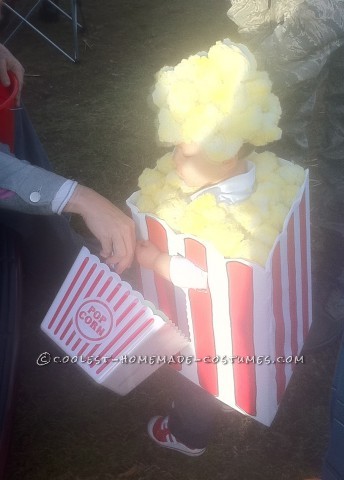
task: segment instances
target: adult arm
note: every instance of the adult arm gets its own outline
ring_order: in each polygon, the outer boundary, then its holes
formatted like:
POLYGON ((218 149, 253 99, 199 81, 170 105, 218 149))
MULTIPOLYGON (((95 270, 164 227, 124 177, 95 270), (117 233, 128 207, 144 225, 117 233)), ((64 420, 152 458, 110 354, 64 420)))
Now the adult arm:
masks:
POLYGON ((116 266, 116 270, 119 274, 131 265, 134 256, 135 246, 135 230, 133 221, 109 201, 93 190, 78 184, 61 176, 17 159, 4 153, 0 153, 0 188, 13 194, 0 196, 0 208, 34 214, 49 214, 65 212, 80 214, 89 229, 101 243, 102 249, 100 253, 108 265, 116 266))
POLYGON ((65 206, 64 211, 74 213, 81 215, 85 223, 89 229, 101 243, 102 249, 100 254, 109 266, 116 266, 116 271, 120 274, 131 265, 134 256, 135 248, 135 228, 133 220, 130 218, 108 200, 90 188, 78 184, 71 198, 65 206))

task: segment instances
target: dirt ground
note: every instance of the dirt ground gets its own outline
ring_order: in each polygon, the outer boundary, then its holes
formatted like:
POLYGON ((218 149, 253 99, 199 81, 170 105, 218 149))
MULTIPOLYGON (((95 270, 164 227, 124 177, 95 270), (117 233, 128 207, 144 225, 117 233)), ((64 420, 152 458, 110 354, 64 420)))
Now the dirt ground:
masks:
MULTIPOLYGON (((146 423, 152 415, 166 412, 178 380, 172 371, 164 367, 123 399, 94 383, 74 365, 36 366, 36 359, 41 352, 48 351, 56 355, 61 353, 40 330, 39 326, 58 288, 54 274, 47 264, 44 279, 27 272, 24 285, 24 300, 15 414, 6 480, 206 480, 301 480, 319 473, 327 438, 330 387, 338 346, 334 345, 317 354, 305 356, 305 365, 298 365, 273 425, 268 428, 236 412, 219 413, 215 437, 204 456, 190 459, 174 452, 161 450, 150 441, 146 433, 146 423)), ((207 48, 217 40, 236 36, 225 15, 228 4, 223 0, 130 0, 103 0, 99 2, 81 0, 88 30, 80 37, 81 61, 75 66, 26 28, 8 45, 27 68, 24 101, 50 159, 59 173, 91 186, 120 206, 136 187, 137 178, 144 167, 153 165, 163 151, 156 143, 154 116, 147 103, 155 72, 164 65, 173 65, 188 55, 207 48)), ((40 26, 69 49, 71 43, 69 24, 62 22, 40 26)))

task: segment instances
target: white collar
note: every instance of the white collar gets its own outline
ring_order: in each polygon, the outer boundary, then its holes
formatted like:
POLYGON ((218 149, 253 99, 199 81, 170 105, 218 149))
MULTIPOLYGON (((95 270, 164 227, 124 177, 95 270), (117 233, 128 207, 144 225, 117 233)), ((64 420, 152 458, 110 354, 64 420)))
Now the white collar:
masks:
POLYGON ((251 195, 253 191, 255 182, 255 164, 247 159, 246 161, 247 170, 245 173, 234 176, 209 187, 206 187, 192 194, 190 198, 193 200, 206 193, 214 194, 218 202, 225 202, 229 204, 232 204, 243 201, 251 195))

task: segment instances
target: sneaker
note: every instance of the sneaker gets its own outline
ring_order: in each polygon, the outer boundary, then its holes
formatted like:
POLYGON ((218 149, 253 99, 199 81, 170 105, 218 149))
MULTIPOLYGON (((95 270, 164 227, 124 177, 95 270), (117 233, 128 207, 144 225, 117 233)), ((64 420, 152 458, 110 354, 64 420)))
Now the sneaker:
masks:
POLYGON ((148 423, 147 429, 150 437, 158 444, 163 447, 178 451, 186 455, 191 456, 200 456, 205 452, 206 448, 192 448, 188 447, 184 444, 178 441, 170 431, 168 427, 168 418, 170 417, 154 416, 148 423))

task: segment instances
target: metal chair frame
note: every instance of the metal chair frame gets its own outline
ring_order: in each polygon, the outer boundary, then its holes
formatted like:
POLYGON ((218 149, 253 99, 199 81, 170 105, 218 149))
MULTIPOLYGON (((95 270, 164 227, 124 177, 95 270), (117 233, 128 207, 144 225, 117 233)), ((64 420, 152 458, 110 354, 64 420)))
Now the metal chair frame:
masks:
POLYGON ((21 20, 19 23, 3 42, 4 46, 8 42, 23 25, 26 25, 35 31, 39 35, 44 38, 47 42, 59 51, 72 62, 77 63, 79 59, 78 30, 84 28, 78 21, 78 7, 80 10, 80 0, 70 0, 71 6, 71 14, 68 13, 51 0, 37 0, 36 2, 24 16, 22 15, 5 1, 1 4, 21 20), (29 21, 31 16, 44 1, 47 1, 59 11, 63 15, 72 22, 73 40, 73 51, 71 55, 54 42, 29 21))

